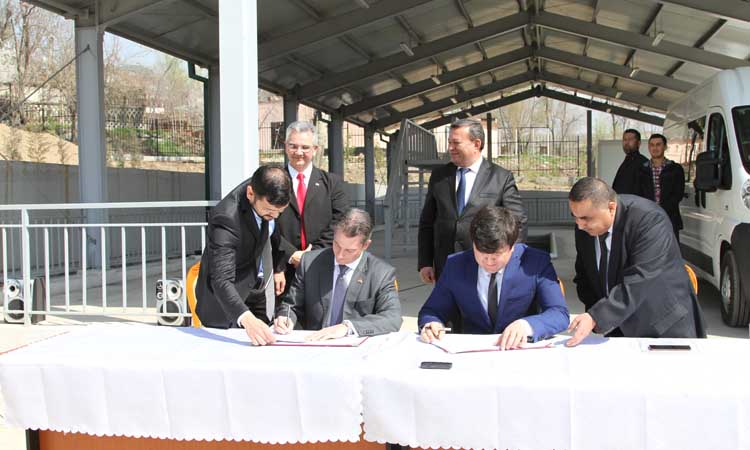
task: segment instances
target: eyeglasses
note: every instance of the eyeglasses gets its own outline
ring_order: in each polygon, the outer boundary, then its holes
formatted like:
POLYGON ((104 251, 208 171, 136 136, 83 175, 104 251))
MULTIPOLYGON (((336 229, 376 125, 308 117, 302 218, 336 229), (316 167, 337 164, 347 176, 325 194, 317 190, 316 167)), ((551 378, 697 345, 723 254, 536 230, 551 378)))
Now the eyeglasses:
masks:
POLYGON ((304 153, 309 153, 315 148, 314 146, 306 145, 300 145, 289 143, 287 146, 288 150, 294 152, 298 151, 302 151, 304 153))

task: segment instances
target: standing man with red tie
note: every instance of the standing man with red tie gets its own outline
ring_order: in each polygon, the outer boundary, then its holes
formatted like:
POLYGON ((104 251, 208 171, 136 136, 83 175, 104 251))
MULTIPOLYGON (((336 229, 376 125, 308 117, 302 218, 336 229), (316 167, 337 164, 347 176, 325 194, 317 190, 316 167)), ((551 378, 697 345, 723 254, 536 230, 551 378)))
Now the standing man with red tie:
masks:
POLYGON ((307 251, 331 247, 333 239, 332 223, 339 219, 349 207, 349 201, 344 189, 343 182, 340 177, 313 166, 312 162, 319 148, 317 142, 317 130, 312 123, 305 121, 295 121, 287 127, 285 145, 286 154, 289 162, 287 168, 293 185, 290 207, 285 210, 277 220, 281 235, 280 249, 287 263, 285 274, 288 288, 294 279, 294 274, 303 254, 307 251))

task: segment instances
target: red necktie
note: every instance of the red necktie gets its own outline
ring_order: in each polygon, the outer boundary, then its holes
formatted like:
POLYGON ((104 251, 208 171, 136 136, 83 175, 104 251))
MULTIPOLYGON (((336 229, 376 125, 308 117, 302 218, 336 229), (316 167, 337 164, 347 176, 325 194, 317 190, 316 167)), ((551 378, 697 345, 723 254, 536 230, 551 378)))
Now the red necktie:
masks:
POLYGON ((306 187, 304 181, 304 173, 298 173, 297 176, 298 182, 299 180, 296 194, 297 200, 301 221, 300 226, 300 230, 301 250, 305 250, 307 246, 305 231, 304 226, 304 206, 306 195, 306 187))

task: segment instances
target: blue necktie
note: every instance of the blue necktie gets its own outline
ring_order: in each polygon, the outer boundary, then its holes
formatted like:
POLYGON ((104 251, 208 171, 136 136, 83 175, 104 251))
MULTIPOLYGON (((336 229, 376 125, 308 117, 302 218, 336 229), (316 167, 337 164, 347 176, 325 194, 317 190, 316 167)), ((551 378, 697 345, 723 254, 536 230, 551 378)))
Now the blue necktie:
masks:
POLYGON ((462 215, 461 214, 465 206, 465 200, 466 184, 465 175, 467 171, 468 173, 469 168, 458 168, 459 176, 457 192, 457 207, 458 215, 462 215))
POLYGON ((339 273, 337 277, 332 295, 332 298, 330 310, 330 319, 329 326, 340 324, 343 320, 343 313, 345 298, 348 286, 346 282, 345 276, 349 268, 347 265, 339 265, 339 273))

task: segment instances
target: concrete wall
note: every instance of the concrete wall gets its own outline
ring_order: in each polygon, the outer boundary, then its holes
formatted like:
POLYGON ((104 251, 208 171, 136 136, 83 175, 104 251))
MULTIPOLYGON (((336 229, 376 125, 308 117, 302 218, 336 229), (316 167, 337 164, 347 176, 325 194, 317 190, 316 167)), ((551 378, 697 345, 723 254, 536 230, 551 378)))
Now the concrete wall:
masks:
MULTIPOLYGON (((0 198, 4 204, 71 203, 79 202, 78 166, 1 161, 0 169, 0 198)), ((109 202, 142 201, 184 201, 205 199, 204 177, 202 173, 171 172, 126 168, 107 168, 109 202)))

